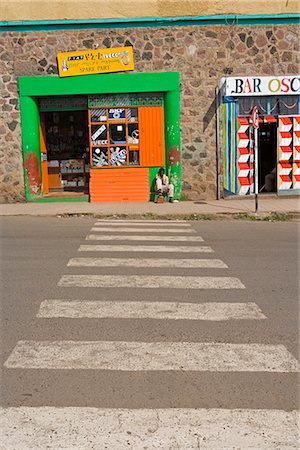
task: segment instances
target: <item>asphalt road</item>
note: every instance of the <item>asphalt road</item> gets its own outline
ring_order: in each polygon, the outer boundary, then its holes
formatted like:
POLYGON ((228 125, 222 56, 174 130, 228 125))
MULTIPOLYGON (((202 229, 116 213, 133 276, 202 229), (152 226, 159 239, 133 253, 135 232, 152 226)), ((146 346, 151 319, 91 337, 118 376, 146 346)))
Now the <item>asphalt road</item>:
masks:
MULTIPOLYGON (((62 369, 4 367, 5 363, 19 341, 112 341, 153 343, 158 342, 218 343, 283 345, 292 356, 299 359, 298 339, 299 319, 299 227, 297 223, 276 223, 233 221, 209 221, 191 222, 192 227, 205 241, 197 244, 172 242, 154 244, 175 245, 204 245, 212 247, 215 252, 206 254, 147 253, 125 254, 131 258, 217 258, 227 264, 228 268, 217 268, 217 277, 236 277, 246 289, 194 289, 121 287, 105 288, 97 287, 57 286, 63 275, 124 275, 128 278, 132 274, 143 276, 216 276, 216 268, 170 268, 167 263, 163 268, 143 267, 67 267, 70 258, 92 257, 124 258, 124 252, 90 252, 77 252, 80 245, 100 243, 86 240, 97 219, 84 218, 2 217, 1 271, 2 275, 1 294, 1 403, 3 407, 45 407, 150 408, 179 408, 266 409, 292 411, 299 408, 299 400, 296 371, 276 372, 269 371, 145 370, 62 369), (87 318, 37 317, 40 305, 45 299, 59 299, 95 301, 166 302, 198 303, 205 302, 255 303, 265 315, 266 320, 158 320, 151 318, 87 318)), ((124 241, 100 242, 104 244, 128 244, 124 231, 124 241)), ((153 245, 153 242, 142 241, 136 244, 153 245)))

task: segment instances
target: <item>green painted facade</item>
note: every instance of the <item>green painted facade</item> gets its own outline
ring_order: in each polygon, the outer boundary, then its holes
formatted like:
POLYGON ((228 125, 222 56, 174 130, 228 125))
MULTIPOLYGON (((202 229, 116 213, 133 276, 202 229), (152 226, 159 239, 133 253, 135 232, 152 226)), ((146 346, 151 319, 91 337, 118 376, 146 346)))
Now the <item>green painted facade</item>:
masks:
POLYGON ((171 105, 180 104, 180 95, 179 90, 171 90, 166 93, 165 100, 165 104, 169 106, 165 108, 165 130, 166 152, 166 164, 167 172, 170 177, 170 181, 174 186, 175 198, 179 199, 181 195, 181 160, 173 162, 171 158, 172 154, 172 149, 176 151, 181 148, 180 141, 180 112, 179 108, 172 108, 171 105))
MULTIPOLYGON (((165 124, 165 133, 166 171, 170 176, 170 181, 174 184, 175 190, 174 198, 179 199, 181 194, 181 161, 179 156, 174 164, 170 159, 170 151, 176 149, 177 153, 181 154, 180 129, 180 74, 176 72, 169 72, 159 73, 138 73, 104 74, 61 78, 52 76, 48 77, 39 77, 33 76, 19 77, 20 107, 22 130, 22 140, 24 167, 25 188, 26 200, 35 201, 42 197, 42 185, 40 139, 39 131, 40 125, 38 102, 39 97, 56 96, 89 95, 161 92, 164 96, 165 124)), ((157 172, 158 168, 152 168, 150 172, 150 184, 153 170, 157 172)))
POLYGON ((37 103, 34 97, 26 96, 20 96, 20 106, 22 126, 22 144, 23 156, 24 178, 25 195, 28 201, 40 196, 42 192, 41 187, 41 164, 40 141, 40 132, 39 128, 40 120, 37 103))
POLYGON ((89 196, 87 195, 81 195, 83 196, 73 197, 40 197, 35 199, 35 202, 42 203, 50 203, 69 202, 74 202, 74 203, 78 202, 82 203, 83 202, 89 202, 89 196))

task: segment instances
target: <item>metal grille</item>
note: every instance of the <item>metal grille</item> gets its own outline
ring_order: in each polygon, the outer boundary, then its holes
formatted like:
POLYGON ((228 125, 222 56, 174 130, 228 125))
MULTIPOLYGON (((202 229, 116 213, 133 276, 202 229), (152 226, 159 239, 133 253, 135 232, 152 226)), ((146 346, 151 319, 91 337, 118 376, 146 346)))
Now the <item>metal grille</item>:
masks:
POLYGON ((163 105, 163 93, 136 93, 134 94, 123 94, 99 95, 89 96, 88 101, 88 108, 101 107, 110 107, 133 106, 159 106, 163 105))

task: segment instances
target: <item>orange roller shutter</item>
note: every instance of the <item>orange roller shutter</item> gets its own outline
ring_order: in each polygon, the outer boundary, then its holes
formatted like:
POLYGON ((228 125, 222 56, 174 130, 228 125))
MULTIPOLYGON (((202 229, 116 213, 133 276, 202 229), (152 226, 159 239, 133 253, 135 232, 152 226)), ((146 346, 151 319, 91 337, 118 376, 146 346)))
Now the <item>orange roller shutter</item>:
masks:
POLYGON ((115 168, 113 169, 91 169, 90 174, 90 198, 91 202, 147 202, 149 199, 149 169, 143 168, 115 168))
POLYGON ((139 132, 140 154, 140 162, 141 166, 155 167, 156 166, 163 166, 165 162, 164 137, 164 111, 162 106, 156 106, 154 107, 139 107, 139 132))

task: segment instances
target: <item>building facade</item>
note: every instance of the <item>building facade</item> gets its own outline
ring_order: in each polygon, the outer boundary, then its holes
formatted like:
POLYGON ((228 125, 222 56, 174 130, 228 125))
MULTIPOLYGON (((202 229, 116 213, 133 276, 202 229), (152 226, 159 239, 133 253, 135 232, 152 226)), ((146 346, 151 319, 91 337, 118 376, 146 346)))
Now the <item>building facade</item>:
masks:
POLYGON ((159 167, 164 166, 175 186, 175 196, 179 199, 207 199, 225 195, 250 195, 253 191, 253 155, 251 114, 253 106, 258 106, 260 121, 260 191, 267 192, 265 179, 276 166, 275 182, 271 183, 271 191, 279 193, 297 193, 299 186, 299 34, 297 2, 272 2, 272 11, 256 1, 249 11, 245 1, 238 2, 237 10, 232 14, 229 1, 215 2, 213 7, 207 2, 162 2, 153 0, 140 7, 137 2, 128 2, 126 16, 119 2, 106 2, 101 12, 91 8, 82 10, 70 8, 70 2, 54 2, 51 10, 43 0, 38 8, 24 9, 20 2, 8 2, 5 9, 7 15, 1 24, 0 45, 1 87, 1 155, 0 180, 2 201, 51 201, 63 199, 98 201, 147 201, 151 197, 153 179, 159 167), (101 49, 117 49, 132 47, 134 58, 134 70, 129 72, 62 77, 58 75, 57 55, 63 52, 85 51, 86 55, 101 49), (251 92, 251 83, 256 82, 256 91, 268 79, 271 84, 271 92, 251 92), (230 87, 233 82, 238 87, 237 92, 229 92, 230 87), (240 91, 242 80, 250 82, 240 91))
POLYGON ((255 154, 254 145, 257 140, 257 164, 258 168, 257 187, 257 192, 271 192, 280 195, 300 194, 300 76, 267 77, 253 76, 251 77, 230 77, 222 80, 223 136, 223 181, 224 193, 230 194, 247 195, 254 193, 255 154), (258 130, 256 140, 254 136, 253 111, 256 107, 258 112, 257 121, 258 130))

